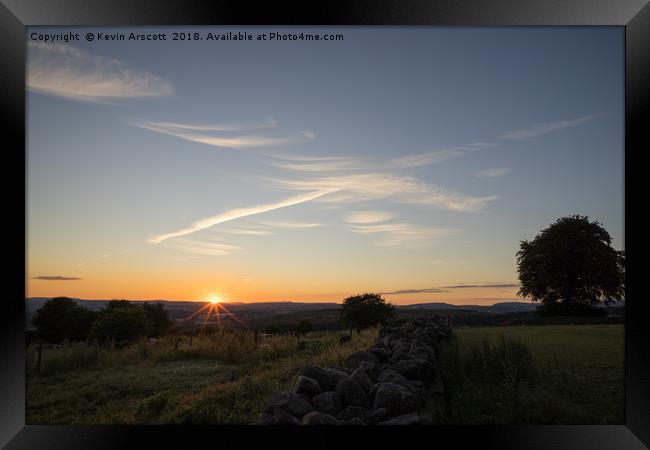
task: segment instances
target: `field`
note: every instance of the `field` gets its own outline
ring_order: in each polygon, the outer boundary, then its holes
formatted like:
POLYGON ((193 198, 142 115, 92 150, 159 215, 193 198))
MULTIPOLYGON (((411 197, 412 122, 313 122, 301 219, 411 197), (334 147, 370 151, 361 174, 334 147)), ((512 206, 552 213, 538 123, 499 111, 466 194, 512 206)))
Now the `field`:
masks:
POLYGON ((154 343, 145 341, 123 350, 91 347, 84 344, 74 344, 60 351, 47 349, 43 356, 41 374, 36 373, 36 349, 31 345, 27 353, 26 424, 246 424, 254 422, 270 394, 292 388, 299 369, 308 364, 324 366, 342 365, 348 353, 368 348, 376 338, 377 329, 370 329, 354 335, 352 342, 342 346, 338 342, 341 332, 315 332, 299 339, 292 336, 273 336, 261 339, 256 347, 253 333, 243 331, 194 337, 190 348, 187 338, 177 345, 173 335, 154 343))
MULTIPOLYGON (((377 334, 376 328, 354 335, 352 344, 341 346, 337 341, 342 332, 313 332, 299 339, 292 336, 269 336, 256 342, 252 332, 230 331, 194 337, 192 342, 171 335, 155 342, 143 341, 126 349, 98 348, 84 344, 73 344, 61 350, 44 350, 40 375, 36 369, 36 348, 32 344, 27 351, 26 424, 245 424, 254 422, 269 395, 280 390, 290 389, 300 368, 308 364, 327 366, 341 365, 350 352, 369 348, 377 334)), ((448 401, 448 419, 450 423, 614 424, 624 422, 624 330, 622 325, 548 325, 541 326, 457 327, 453 341, 440 353, 448 401)))
POLYGON ((624 325, 550 325, 545 326, 512 326, 508 327, 456 328, 456 340, 442 355, 449 400, 450 422, 470 424, 488 423, 565 424, 624 424, 624 325))

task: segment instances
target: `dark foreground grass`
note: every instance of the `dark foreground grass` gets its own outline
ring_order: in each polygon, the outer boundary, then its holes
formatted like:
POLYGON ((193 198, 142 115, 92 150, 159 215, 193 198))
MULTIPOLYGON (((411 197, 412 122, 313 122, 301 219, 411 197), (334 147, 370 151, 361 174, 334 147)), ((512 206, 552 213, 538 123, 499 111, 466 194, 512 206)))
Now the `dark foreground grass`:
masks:
POLYGON ((59 352, 51 351, 44 355, 41 374, 36 373, 33 347, 27 353, 26 424, 120 425, 129 424, 248 424, 255 421, 269 396, 275 392, 292 388, 299 370, 308 363, 323 366, 342 365, 348 354, 368 348, 377 337, 377 329, 370 329, 354 335, 351 343, 341 346, 337 332, 316 332, 299 339, 287 336, 277 336, 255 345, 253 334, 240 332, 195 337, 190 348, 187 342, 177 345, 175 337, 151 343, 144 341, 123 350, 90 347, 84 344, 75 344, 59 352))
POLYGON ((461 424, 624 424, 624 329, 622 325, 562 325, 471 328, 456 328, 455 337, 441 353, 443 375, 447 391, 449 423, 461 424))

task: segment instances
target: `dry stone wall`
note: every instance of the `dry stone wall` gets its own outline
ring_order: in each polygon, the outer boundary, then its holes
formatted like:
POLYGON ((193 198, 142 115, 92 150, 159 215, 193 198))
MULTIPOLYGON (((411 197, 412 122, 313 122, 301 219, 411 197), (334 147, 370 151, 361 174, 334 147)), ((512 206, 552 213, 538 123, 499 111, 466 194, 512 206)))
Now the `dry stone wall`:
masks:
POLYGON ((449 328, 431 319, 417 319, 398 326, 382 328, 373 346, 365 351, 352 353, 346 360, 343 368, 307 366, 302 369, 292 392, 278 393, 271 397, 256 423, 262 425, 404 425, 444 423, 444 388, 440 372, 437 350, 447 339, 451 332, 449 328))

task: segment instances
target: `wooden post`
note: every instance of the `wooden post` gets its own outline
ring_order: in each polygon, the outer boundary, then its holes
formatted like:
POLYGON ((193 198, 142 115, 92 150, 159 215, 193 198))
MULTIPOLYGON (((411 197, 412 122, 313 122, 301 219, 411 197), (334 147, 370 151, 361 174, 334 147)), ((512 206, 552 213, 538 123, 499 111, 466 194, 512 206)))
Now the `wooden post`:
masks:
POLYGON ((189 347, 192 347, 192 337, 194 336, 190 335, 189 343, 189 347))
POLYGON ((39 374, 41 373, 42 355, 42 345, 40 342, 37 347, 37 373, 39 374))
POLYGON ((174 350, 177 350, 178 349, 179 339, 176 339, 175 344, 174 350))
POLYGON ((259 348, 258 347, 259 340, 258 336, 258 332, 256 329, 254 332, 254 337, 255 349, 259 348))
POLYGON ((351 343, 352 337, 352 321, 349 321, 349 340, 351 343))

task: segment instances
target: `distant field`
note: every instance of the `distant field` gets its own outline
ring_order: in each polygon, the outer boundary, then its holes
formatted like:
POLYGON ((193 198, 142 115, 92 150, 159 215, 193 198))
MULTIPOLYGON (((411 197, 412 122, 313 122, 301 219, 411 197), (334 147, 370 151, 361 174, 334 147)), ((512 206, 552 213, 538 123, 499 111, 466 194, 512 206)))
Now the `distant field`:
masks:
POLYGON ((450 395, 450 408, 453 412, 452 421, 456 423, 546 423, 583 424, 624 424, 624 325, 549 325, 548 326, 460 327, 455 329, 457 340, 449 350, 451 359, 458 364, 449 363, 446 368, 450 395), (500 370, 505 366, 511 369, 510 374, 519 371, 517 382, 508 381, 507 372, 500 370), (526 355, 526 347, 530 354, 530 361, 526 355), (509 345, 518 342, 524 346, 509 345))

